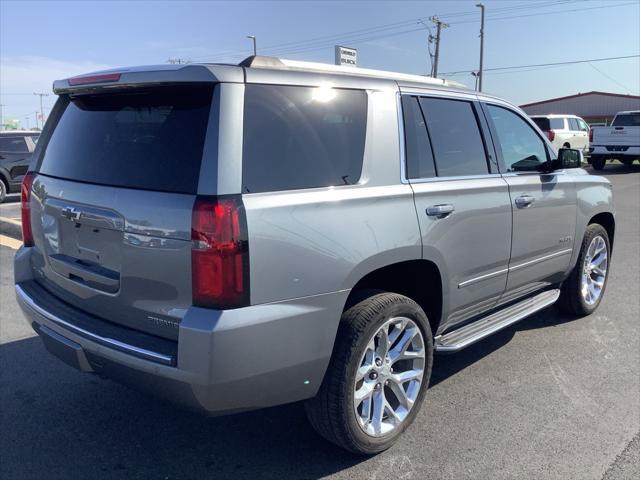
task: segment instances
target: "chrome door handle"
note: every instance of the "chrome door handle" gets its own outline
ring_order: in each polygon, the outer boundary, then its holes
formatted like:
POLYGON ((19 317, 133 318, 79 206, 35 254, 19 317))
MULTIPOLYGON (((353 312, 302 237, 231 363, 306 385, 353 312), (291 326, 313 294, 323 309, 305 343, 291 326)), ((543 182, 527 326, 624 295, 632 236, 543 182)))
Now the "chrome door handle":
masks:
POLYGON ((534 197, 527 195, 518 196, 515 200, 516 205, 520 208, 525 208, 531 205, 534 201, 534 197))
POLYGON ((452 213, 455 209, 452 204, 440 204, 431 206, 426 209, 426 214, 429 216, 433 216, 437 217, 442 218, 452 213))

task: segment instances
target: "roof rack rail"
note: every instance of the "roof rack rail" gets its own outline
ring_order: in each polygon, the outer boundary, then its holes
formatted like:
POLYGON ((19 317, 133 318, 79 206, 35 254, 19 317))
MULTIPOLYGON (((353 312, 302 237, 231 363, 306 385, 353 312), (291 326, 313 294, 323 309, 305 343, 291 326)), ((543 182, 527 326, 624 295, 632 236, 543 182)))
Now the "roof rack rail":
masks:
POLYGON ((243 67, 250 68, 282 69, 355 75, 373 77, 443 86, 449 86, 466 88, 466 86, 457 82, 450 81, 442 79, 412 74, 340 65, 335 65, 316 62, 312 62, 282 59, 275 57, 255 55, 246 58, 238 65, 243 67))

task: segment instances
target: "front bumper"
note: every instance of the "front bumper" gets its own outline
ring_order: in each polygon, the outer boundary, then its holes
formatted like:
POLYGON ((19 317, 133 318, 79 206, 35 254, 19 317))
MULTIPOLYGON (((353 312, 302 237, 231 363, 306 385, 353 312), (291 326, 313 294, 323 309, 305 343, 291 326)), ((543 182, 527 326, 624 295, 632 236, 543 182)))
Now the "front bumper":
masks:
POLYGON ((316 394, 329 362, 341 312, 349 292, 344 291, 231 310, 221 311, 190 307, 180 324, 178 340, 173 349, 163 340, 158 343, 135 336, 135 341, 127 342, 127 337, 112 335, 107 331, 90 327, 90 322, 81 323, 76 315, 59 313, 74 308, 64 304, 59 310, 49 297, 45 302, 30 286, 36 283, 30 276, 30 249, 22 247, 16 255, 16 296, 27 320, 44 340, 48 350, 56 356, 82 370, 96 372, 136 388, 148 391, 188 407, 214 414, 223 414, 266 407, 310 398, 316 394))

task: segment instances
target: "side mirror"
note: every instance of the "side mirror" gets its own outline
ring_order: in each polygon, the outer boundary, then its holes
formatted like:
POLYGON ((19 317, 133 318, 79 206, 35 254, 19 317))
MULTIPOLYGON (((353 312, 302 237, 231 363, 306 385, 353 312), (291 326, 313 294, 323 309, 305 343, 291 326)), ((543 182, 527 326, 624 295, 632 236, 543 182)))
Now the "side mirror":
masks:
POLYGON ((565 148, 561 148, 558 150, 557 169, 574 168, 580 168, 583 162, 583 153, 581 150, 565 148))

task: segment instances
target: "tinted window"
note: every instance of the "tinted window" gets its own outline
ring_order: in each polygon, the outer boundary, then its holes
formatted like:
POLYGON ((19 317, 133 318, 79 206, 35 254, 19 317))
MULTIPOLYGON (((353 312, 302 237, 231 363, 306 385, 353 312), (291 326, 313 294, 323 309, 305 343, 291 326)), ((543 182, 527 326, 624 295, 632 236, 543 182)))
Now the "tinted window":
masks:
POLYGON ((532 118, 533 122, 543 131, 548 131, 551 129, 550 124, 550 122, 548 118, 540 117, 536 117, 538 118, 532 118))
POLYGON ((488 173, 485 151, 474 110, 470 102, 446 99, 426 98, 420 98, 420 103, 426 122, 435 160, 438 176, 459 176, 484 174, 488 173))
POLYGON ((403 96, 402 101, 404 122, 405 142, 405 149, 407 172, 407 179, 435 177, 435 170, 432 151, 430 145, 424 120, 418 101, 416 97, 403 96))
POLYGON ((491 105, 486 105, 496 130, 500 147, 507 172, 528 171, 536 170, 541 164, 547 161, 545 144, 526 121, 514 113, 504 108, 491 105))
POLYGON ((243 192, 261 192, 356 184, 361 176, 364 149, 367 111, 367 96, 365 91, 310 87, 264 85, 247 85, 245 100, 243 157, 243 192))
POLYGON ((550 121, 550 125, 551 129, 556 130, 561 130, 565 129, 565 123, 563 118, 551 118, 550 121))
POLYGON ((575 131, 579 131, 580 129, 577 119, 573 118, 568 118, 567 120, 569 121, 570 129, 570 130, 575 131))
POLYGON ((39 171, 45 174, 72 180, 116 186, 184 193, 196 193, 202 154, 212 95, 212 87, 181 86, 114 94, 90 95, 76 97, 67 104, 54 130, 44 153, 39 171))
POLYGON ((616 116, 611 126, 640 126, 640 113, 634 113, 632 114, 621 114, 616 116))
POLYGON ((0 136, 0 151, 8 153, 28 153, 28 148, 25 141, 24 137, 16 137, 0 136))

